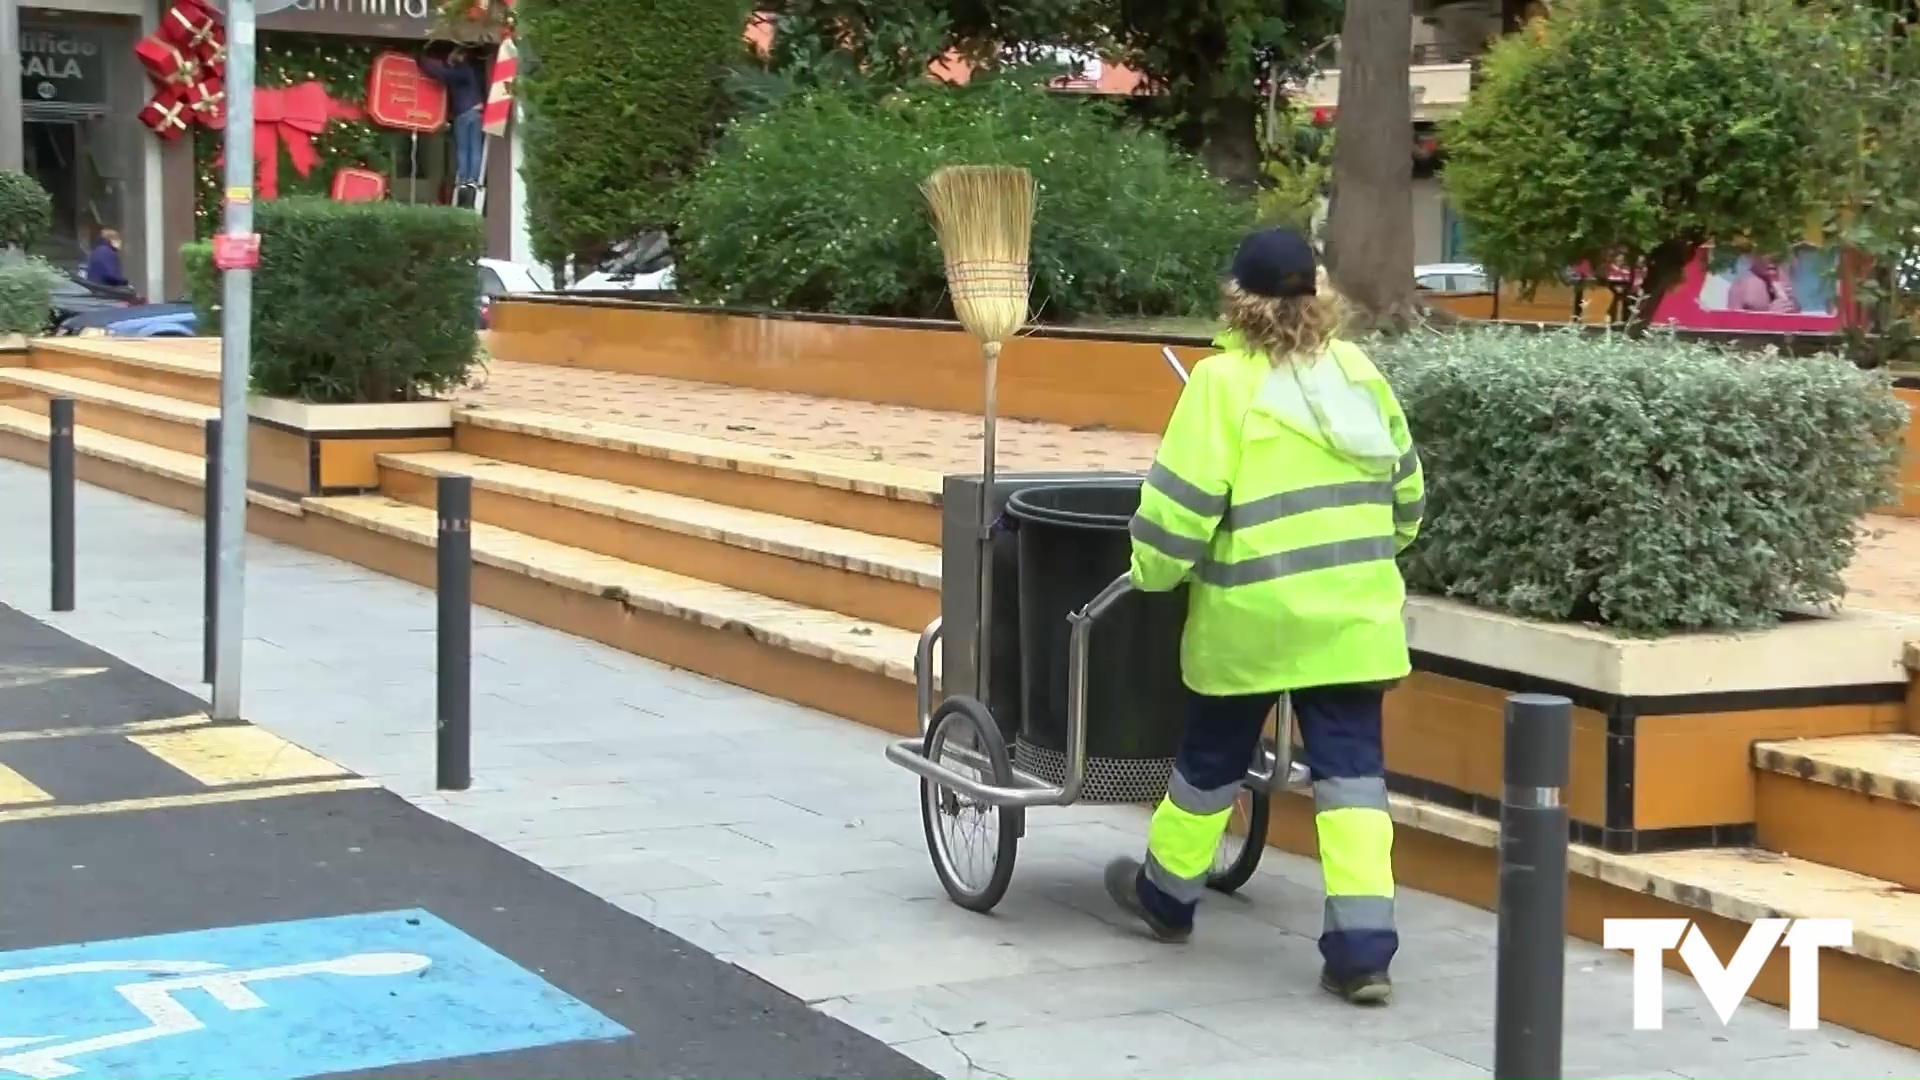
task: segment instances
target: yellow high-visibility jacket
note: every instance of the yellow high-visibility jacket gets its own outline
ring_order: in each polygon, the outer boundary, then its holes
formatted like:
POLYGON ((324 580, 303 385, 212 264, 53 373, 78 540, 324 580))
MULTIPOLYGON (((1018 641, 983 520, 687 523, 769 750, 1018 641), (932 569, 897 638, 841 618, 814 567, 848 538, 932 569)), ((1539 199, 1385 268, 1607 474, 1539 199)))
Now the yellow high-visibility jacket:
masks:
POLYGON ((1394 557, 1416 538, 1423 514, 1424 478, 1404 414, 1384 377, 1357 346, 1337 340, 1316 359, 1274 365, 1231 333, 1215 342, 1223 351, 1198 363, 1173 413, 1131 524, 1133 585, 1145 591, 1167 591, 1189 581, 1189 609, 1182 642, 1182 676, 1190 689, 1206 695, 1235 695, 1396 680, 1411 671, 1403 618, 1405 588, 1394 557))

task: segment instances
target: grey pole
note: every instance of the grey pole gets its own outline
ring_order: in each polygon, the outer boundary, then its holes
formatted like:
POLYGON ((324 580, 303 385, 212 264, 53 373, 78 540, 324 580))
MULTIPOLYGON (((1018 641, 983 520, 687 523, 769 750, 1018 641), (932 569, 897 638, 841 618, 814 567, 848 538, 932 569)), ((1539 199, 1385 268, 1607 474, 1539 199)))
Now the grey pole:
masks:
MULTIPOLYGON (((217 639, 211 714, 216 721, 240 719, 244 596, 244 543, 246 523, 248 413, 247 396, 250 366, 252 270, 231 269, 224 271, 221 362, 218 549, 217 639)), ((226 84, 227 121, 225 135, 225 234, 243 238, 253 232, 254 111, 256 0, 232 0, 226 5, 229 48, 226 84)))
POLYGON ((75 402, 71 397, 55 397, 48 402, 49 423, 48 470, 50 485, 50 568, 51 592, 50 609, 55 612, 72 612, 75 608, 75 402))
POLYGON ((438 478, 436 498, 438 525, 436 549, 437 665, 436 786, 441 790, 466 791, 471 786, 471 583, 472 481, 468 475, 443 475, 438 478))
POLYGON ((22 92, 21 42, 18 0, 0 0, 0 169, 19 171, 24 170, 24 116, 22 92))
POLYGON ((221 513, 218 463, 221 456, 221 422, 217 417, 206 420, 204 429, 203 550, 203 683, 214 684, 217 665, 218 632, 219 524, 221 513))
POLYGON ((1563 696, 1517 693, 1506 700, 1504 751, 1505 789, 1501 813, 1498 914, 1494 1076, 1500 1080, 1558 1080, 1561 1076, 1569 818, 1561 795, 1570 774, 1571 701, 1563 696))

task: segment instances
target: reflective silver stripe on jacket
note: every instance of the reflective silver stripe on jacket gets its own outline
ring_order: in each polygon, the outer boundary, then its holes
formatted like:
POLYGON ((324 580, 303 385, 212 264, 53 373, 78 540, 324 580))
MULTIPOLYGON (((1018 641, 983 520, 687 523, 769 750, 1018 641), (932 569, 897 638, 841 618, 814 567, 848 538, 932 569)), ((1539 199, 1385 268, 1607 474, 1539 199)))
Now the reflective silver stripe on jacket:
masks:
POLYGON ((1186 480, 1156 460, 1149 472, 1146 483, 1168 499, 1192 513, 1205 518, 1216 518, 1225 513, 1228 507, 1229 498, 1227 494, 1213 495, 1186 480))
POLYGON ((1393 520, 1396 526, 1408 525, 1420 522, 1424 516, 1425 497, 1402 503, 1396 503, 1394 507, 1393 520))
POLYGON ((1389 536, 1352 539, 1304 547, 1230 563, 1209 561, 1200 563, 1195 572, 1197 579, 1205 584, 1225 588, 1256 584, 1298 574, 1392 559, 1396 556, 1395 540, 1389 536))
POLYGON ((1401 458, 1394 474, 1391 482, 1396 485, 1407 479, 1420 469, 1421 465, 1417 450, 1409 449, 1401 458))
POLYGON ((1198 562, 1207 555, 1208 546, 1206 542, 1179 535, 1141 514, 1135 514, 1129 524, 1129 532, 1132 539, 1170 558, 1186 562, 1198 562))
POLYGON ((1393 485, 1384 481, 1347 481, 1315 486, 1279 493, 1229 507, 1222 523, 1223 530, 1248 529, 1287 517, 1321 510, 1370 505, 1390 506, 1394 503, 1393 485))

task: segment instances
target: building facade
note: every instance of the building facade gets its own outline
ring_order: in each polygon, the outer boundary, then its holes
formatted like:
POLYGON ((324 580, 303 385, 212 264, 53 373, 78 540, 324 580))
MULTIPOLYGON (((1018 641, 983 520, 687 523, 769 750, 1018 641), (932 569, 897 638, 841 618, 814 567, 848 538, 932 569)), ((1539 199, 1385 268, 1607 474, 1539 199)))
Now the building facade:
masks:
MULTIPOLYGON (((167 0, 33 0, 28 4, 0 0, 0 21, 17 11, 18 98, 0 94, 0 145, 16 138, 19 165, 53 195, 54 228, 44 254, 60 266, 76 266, 101 228, 115 228, 123 237, 123 265, 135 289, 155 300, 179 298, 185 291, 178 250, 206 229, 196 209, 200 176, 195 153, 196 140, 220 140, 221 134, 199 126, 176 140, 159 139, 138 117, 154 89, 134 51, 136 43, 159 27, 167 0)), ((291 6, 259 20, 263 44, 280 35, 323 36, 386 45, 407 53, 427 45, 433 28, 431 0, 295 0, 291 6)), ((489 253, 499 258, 527 258, 523 193, 518 175, 518 132, 515 124, 504 139, 489 139, 486 212, 489 253)), ((413 147, 423 158, 407 163, 408 175, 392 182, 395 197, 421 197, 416 174, 433 177, 446 159, 444 136, 428 136, 413 147)))

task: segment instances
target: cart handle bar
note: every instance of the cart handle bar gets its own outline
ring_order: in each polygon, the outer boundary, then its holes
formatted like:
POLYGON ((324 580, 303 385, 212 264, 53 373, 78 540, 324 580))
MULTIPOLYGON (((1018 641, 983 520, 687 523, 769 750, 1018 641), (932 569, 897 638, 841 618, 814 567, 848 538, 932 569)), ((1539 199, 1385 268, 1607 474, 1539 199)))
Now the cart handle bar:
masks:
POLYGON ((931 718, 924 706, 931 701, 929 665, 933 644, 942 634, 937 620, 923 632, 916 655, 917 705, 922 706, 921 739, 904 739, 887 746, 886 757, 918 775, 986 803, 1004 807, 1063 806, 1077 802, 1084 783, 1087 764, 1087 669, 1093 623, 1133 590, 1129 574, 1122 574, 1080 609, 1069 614, 1067 771, 1062 786, 1050 786, 1016 769, 1013 786, 990 785, 959 774, 924 756, 924 735, 931 718))

